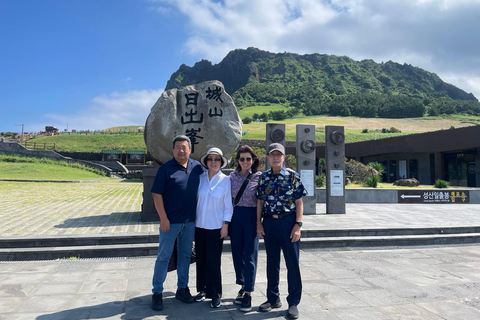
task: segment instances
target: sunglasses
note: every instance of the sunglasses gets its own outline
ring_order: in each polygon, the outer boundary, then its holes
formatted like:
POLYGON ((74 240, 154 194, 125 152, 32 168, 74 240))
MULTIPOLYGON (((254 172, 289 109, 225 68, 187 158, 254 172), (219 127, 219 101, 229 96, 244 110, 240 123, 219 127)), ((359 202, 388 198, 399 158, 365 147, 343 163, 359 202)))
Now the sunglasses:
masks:
POLYGON ((251 157, 247 157, 247 158, 242 157, 238 159, 240 160, 238 161, 242 162, 247 161, 248 162, 252 161, 252 158, 251 157))
POLYGON ((221 160, 221 158, 207 158, 207 162, 208 161, 220 162, 221 160))

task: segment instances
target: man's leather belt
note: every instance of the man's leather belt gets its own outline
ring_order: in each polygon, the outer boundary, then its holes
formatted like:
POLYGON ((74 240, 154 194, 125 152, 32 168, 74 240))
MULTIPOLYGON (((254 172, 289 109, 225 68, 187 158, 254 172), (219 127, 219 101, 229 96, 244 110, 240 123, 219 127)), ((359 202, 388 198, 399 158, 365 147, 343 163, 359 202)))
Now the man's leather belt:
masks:
POLYGON ((265 214, 264 217, 267 218, 272 218, 277 219, 282 218, 284 217, 292 214, 296 212, 284 212, 286 213, 276 214, 265 214))

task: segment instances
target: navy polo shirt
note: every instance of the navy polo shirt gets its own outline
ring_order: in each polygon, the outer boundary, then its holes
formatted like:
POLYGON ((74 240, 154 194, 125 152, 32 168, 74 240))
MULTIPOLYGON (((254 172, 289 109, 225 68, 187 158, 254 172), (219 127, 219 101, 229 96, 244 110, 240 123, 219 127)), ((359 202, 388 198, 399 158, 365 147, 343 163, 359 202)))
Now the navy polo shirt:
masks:
POLYGON ((203 172, 203 168, 199 162, 190 158, 186 168, 181 165, 173 158, 159 168, 151 190, 152 193, 161 194, 163 199, 165 210, 170 223, 177 223, 194 222, 196 217, 197 195, 200 177, 203 172))

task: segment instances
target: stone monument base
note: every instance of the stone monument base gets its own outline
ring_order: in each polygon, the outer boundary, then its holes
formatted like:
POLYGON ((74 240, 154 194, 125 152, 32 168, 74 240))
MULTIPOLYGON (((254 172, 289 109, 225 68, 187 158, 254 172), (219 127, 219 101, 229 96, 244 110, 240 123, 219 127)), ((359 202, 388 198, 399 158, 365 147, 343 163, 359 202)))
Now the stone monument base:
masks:
POLYGON ((152 186, 154 182, 158 168, 146 168, 142 170, 143 178, 143 199, 141 217, 141 222, 150 222, 159 221, 159 217, 154 204, 153 197, 151 191, 152 186))

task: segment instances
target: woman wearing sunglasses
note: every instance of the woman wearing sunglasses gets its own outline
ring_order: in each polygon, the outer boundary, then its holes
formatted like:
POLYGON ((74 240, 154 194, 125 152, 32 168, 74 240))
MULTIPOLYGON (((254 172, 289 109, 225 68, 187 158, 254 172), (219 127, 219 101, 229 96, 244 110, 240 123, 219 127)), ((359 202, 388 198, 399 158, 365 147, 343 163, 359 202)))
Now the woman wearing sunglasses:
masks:
POLYGON ((209 149, 199 162, 209 170, 200 175, 200 182, 198 192, 195 238, 197 282, 197 291, 199 292, 195 298, 197 302, 204 301, 206 297, 212 299, 211 304, 211 308, 219 308, 222 304, 221 300, 222 292, 221 265, 221 257, 224 238, 228 235, 228 225, 231 219, 233 210, 231 199, 231 186, 229 177, 222 173, 220 169, 224 168, 228 163, 221 150, 215 147, 209 149))
POLYGON ((242 286, 234 303, 240 305, 240 311, 247 312, 251 310, 251 293, 254 289, 256 275, 258 251, 259 239, 256 231, 257 225, 256 210, 257 204, 257 200, 255 196, 258 179, 261 173, 258 171, 259 161, 258 157, 250 146, 244 145, 238 148, 236 155, 237 166, 235 171, 230 174, 230 178, 232 189, 232 194, 234 205, 234 213, 229 228, 233 261, 236 275, 236 283, 242 286))

